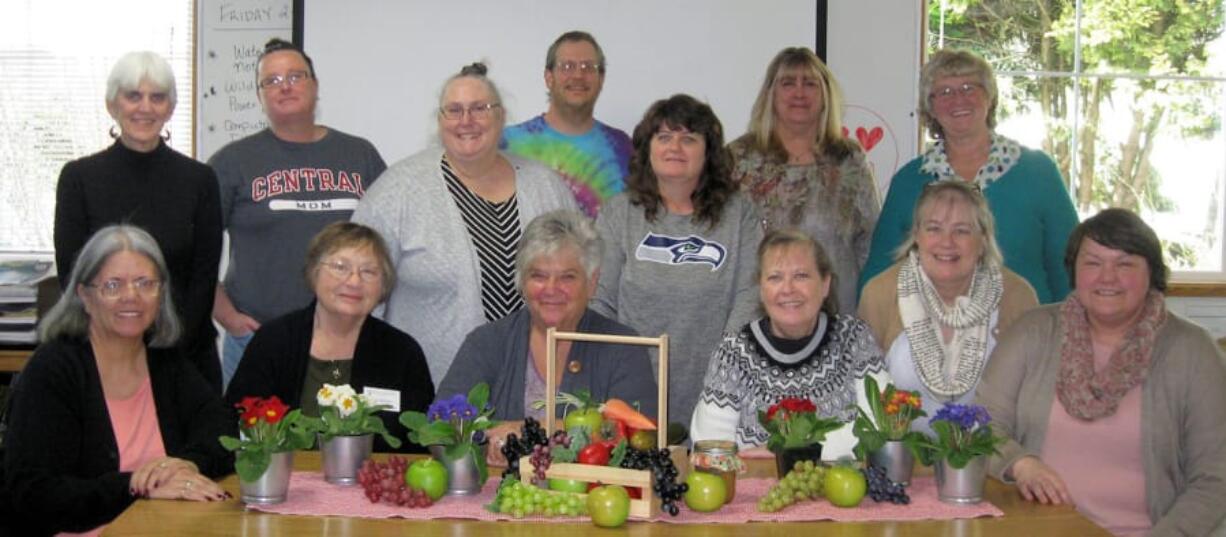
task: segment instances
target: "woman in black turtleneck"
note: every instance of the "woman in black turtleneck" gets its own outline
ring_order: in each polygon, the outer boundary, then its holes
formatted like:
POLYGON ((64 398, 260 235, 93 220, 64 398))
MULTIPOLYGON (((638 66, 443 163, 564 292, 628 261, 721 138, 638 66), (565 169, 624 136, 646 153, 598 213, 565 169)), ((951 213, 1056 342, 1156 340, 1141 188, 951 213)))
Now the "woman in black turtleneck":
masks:
POLYGON ((110 224, 123 223, 139 226, 153 235, 162 251, 170 273, 171 297, 185 327, 179 345, 185 356, 220 393, 221 379, 211 315, 221 248, 222 232, 217 179, 212 169, 168 147, 162 129, 176 107, 176 92, 173 72, 165 60, 152 52, 132 52, 122 57, 113 68, 107 82, 106 107, 118 126, 118 133, 112 128, 115 143, 101 152, 65 164, 58 181, 54 236, 57 266, 62 288, 81 247, 97 230, 110 224))

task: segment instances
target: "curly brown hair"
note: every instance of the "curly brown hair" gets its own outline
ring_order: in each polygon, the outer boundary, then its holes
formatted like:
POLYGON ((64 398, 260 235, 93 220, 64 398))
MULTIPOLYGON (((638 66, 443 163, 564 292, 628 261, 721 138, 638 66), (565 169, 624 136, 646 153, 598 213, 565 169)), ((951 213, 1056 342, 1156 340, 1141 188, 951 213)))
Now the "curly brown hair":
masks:
POLYGON ((713 228, 717 225, 725 205, 737 189, 731 178, 731 159, 725 147, 722 125, 710 106, 688 95, 678 94, 658 101, 651 105, 635 129, 632 138, 633 151, 627 182, 627 192, 632 205, 643 207, 647 221, 654 222, 662 202, 656 176, 650 162, 651 140, 661 127, 682 128, 703 136, 705 143, 705 158, 697 186, 691 197, 694 207, 693 222, 706 224, 713 228))

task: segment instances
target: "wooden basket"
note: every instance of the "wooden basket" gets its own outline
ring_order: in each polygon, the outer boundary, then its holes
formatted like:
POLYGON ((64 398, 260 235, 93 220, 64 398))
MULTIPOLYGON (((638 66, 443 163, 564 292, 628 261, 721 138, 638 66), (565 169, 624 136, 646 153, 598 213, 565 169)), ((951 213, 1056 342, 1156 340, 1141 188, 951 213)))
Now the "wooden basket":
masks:
MULTIPOLYGON (((553 328, 549 328, 546 335, 546 407, 544 429, 551 434, 554 429, 556 406, 556 347, 559 340, 647 346, 655 346, 658 351, 658 385, 657 448, 670 448, 674 462, 680 472, 684 470, 685 459, 683 446, 667 446, 668 366, 668 336, 644 337, 568 332, 558 332, 553 328)), ((660 514, 660 502, 653 490, 653 476, 649 470, 638 470, 571 463, 555 463, 546 470, 546 478, 586 481, 640 488, 642 492, 642 499, 632 499, 630 503, 630 516, 636 518, 653 518, 660 514)), ((520 480, 526 484, 531 481, 535 469, 528 455, 520 459, 520 480)))

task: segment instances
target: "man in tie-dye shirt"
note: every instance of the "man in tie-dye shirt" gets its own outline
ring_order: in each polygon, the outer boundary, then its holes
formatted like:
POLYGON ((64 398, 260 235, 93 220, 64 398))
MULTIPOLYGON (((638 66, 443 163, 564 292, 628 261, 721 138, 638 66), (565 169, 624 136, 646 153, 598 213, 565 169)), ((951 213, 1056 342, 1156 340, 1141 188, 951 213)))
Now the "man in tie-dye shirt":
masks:
POLYGON ((602 202, 623 190, 632 149, 629 136, 624 132, 594 119, 593 111, 603 85, 606 67, 604 54, 594 37, 587 32, 571 31, 560 36, 548 49, 543 79, 549 92, 549 108, 544 114, 505 129, 502 144, 504 149, 514 154, 539 161, 556 170, 567 182, 578 203, 587 215, 595 218, 602 202))

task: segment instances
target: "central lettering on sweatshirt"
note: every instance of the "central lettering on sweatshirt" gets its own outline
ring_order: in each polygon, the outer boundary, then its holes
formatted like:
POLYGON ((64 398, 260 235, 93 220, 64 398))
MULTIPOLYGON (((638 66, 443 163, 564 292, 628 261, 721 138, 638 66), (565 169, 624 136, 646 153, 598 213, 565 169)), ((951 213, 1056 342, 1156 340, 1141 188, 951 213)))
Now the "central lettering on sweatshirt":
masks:
POLYGON ((361 197, 364 193, 362 174, 319 168, 299 168, 297 169, 277 170, 252 180, 251 185, 251 198, 253 202, 260 202, 267 199, 304 192, 345 192, 361 197))
POLYGON ((706 240, 697 236, 675 237, 648 232, 637 247, 635 253, 636 259, 670 265, 699 264, 709 264, 713 273, 725 263, 728 248, 718 242, 706 240))

